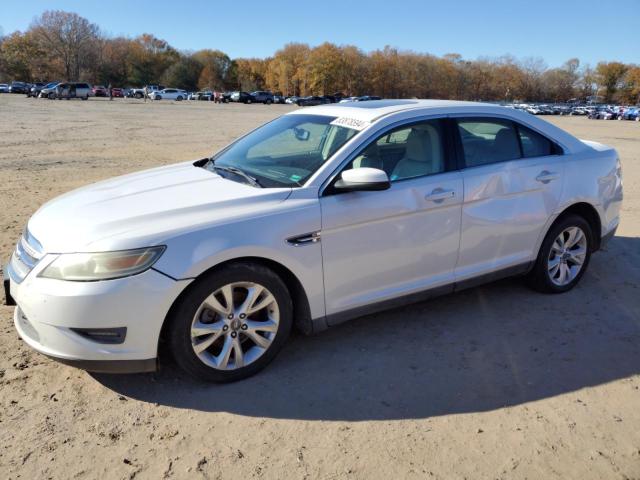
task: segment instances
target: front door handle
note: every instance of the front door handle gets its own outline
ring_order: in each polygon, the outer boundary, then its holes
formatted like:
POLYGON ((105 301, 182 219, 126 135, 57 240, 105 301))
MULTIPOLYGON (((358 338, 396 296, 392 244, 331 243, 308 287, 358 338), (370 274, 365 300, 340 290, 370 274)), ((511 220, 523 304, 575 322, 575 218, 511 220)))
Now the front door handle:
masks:
POLYGON ((557 179, 558 178, 558 174, 554 172, 550 172, 546 170, 544 170, 536 177, 536 181, 546 184, 553 180, 557 179))
POLYGON ((426 201, 432 201, 438 203, 440 203, 447 199, 455 197, 455 191, 451 189, 436 188, 430 193, 425 196, 426 201))

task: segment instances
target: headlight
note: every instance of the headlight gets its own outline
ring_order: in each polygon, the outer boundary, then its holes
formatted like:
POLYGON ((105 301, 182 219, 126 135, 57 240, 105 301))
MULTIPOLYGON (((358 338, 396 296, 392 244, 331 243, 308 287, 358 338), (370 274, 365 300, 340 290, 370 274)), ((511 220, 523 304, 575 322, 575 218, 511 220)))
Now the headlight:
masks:
POLYGON ((152 247, 130 250, 107 252, 61 254, 40 273, 40 277, 71 281, 93 281, 113 279, 139 274, 151 267, 159 258, 165 250, 165 246, 152 247))

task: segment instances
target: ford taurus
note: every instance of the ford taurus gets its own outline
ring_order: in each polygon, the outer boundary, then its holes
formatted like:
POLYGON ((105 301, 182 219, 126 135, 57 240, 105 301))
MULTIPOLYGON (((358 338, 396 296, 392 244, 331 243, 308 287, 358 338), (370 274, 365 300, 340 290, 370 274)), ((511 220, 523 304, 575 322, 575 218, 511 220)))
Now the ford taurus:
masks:
POLYGON ((513 275, 521 275, 538 292, 561 293, 572 289, 586 272, 591 255, 616 233, 622 198, 621 168, 616 150, 601 144, 580 140, 541 119, 509 108, 469 102, 401 100, 383 100, 320 106, 288 113, 246 134, 210 158, 143 171, 80 188, 45 204, 31 217, 5 271, 8 301, 15 301, 15 328, 27 344, 48 356, 89 370, 108 372, 150 371, 156 368, 159 343, 164 341, 183 370, 201 379, 220 382, 241 379, 259 371, 282 349, 293 326, 310 334, 357 316, 513 275))

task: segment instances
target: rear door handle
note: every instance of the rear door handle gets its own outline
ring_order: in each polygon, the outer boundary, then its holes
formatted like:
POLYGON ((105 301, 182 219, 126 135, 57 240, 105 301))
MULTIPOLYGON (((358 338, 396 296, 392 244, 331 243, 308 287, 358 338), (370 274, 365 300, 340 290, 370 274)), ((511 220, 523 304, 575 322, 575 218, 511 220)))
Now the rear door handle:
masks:
POLYGON ((536 181, 546 184, 553 180, 557 179, 558 178, 558 174, 554 172, 550 172, 546 170, 544 170, 536 177, 536 181))
POLYGON ((436 188, 430 193, 425 196, 426 201, 432 201, 438 203, 440 203, 447 199, 455 197, 455 191, 451 189, 436 188))

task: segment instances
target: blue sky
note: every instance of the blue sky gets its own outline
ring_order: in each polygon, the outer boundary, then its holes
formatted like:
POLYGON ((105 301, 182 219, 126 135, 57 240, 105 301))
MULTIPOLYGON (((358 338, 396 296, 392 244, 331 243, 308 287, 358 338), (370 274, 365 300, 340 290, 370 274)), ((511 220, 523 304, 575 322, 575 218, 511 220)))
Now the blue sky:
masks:
POLYGON ((459 53, 468 60, 483 56, 493 57, 508 54, 518 57, 541 57, 551 66, 558 66, 570 57, 578 57, 582 63, 594 64, 602 60, 617 60, 629 63, 640 63, 640 0, 595 1, 591 0, 493 0, 478 1, 464 0, 386 0, 350 1, 323 0, 319 2, 282 0, 230 2, 196 0, 188 1, 107 0, 103 2, 89 0, 31 0, 25 3, 15 3, 0 10, 0 26, 5 34, 26 29, 34 18, 48 8, 75 12, 98 24, 107 34, 133 36, 146 32, 154 34, 182 51, 216 47, 233 57, 269 56, 286 43, 296 41, 317 45, 325 41, 341 44, 354 44, 367 51, 389 46, 436 54, 459 53))

